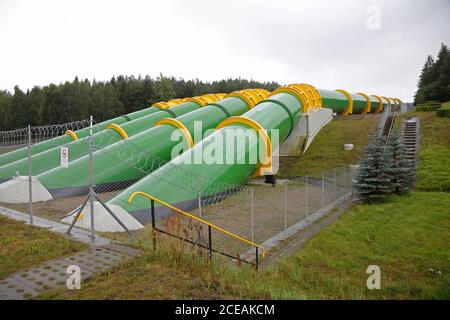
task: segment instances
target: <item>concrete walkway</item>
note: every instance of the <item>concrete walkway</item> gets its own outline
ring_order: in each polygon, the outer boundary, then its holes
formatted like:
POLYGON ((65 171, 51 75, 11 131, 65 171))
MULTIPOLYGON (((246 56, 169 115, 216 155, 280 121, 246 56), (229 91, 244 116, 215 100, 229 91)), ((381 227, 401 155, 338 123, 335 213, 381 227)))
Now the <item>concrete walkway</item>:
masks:
MULTIPOLYGON (((33 226, 44 228, 49 230, 60 234, 70 239, 78 241, 92 245, 104 245, 112 242, 108 239, 95 235, 95 241, 93 244, 90 237, 90 231, 74 227, 72 230, 70 235, 67 235, 68 225, 63 223, 46 219, 40 217, 34 216, 33 219, 33 226)), ((28 214, 15 210, 3 207, 0 206, 0 215, 14 220, 23 222, 29 225, 30 219, 28 214)))
MULTIPOLYGON (((111 243, 108 239, 97 236, 94 242, 91 241, 89 231, 74 228, 71 235, 66 234, 68 226, 64 224, 37 217, 35 217, 33 225, 37 227, 42 227, 54 232, 60 233, 66 237, 90 244, 90 248, 76 253, 72 255, 47 261, 40 264, 17 272, 4 279, 0 279, 0 300, 20 300, 33 298, 46 291, 59 287, 65 287, 67 279, 72 273, 68 273, 68 267, 74 265, 79 267, 81 272, 81 287, 83 286, 83 282, 96 274, 105 273, 121 262, 136 256, 140 255, 140 251, 123 245, 111 243)), ((29 222, 29 216, 24 213, 2 207, 0 207, 0 214, 14 220, 29 222)))

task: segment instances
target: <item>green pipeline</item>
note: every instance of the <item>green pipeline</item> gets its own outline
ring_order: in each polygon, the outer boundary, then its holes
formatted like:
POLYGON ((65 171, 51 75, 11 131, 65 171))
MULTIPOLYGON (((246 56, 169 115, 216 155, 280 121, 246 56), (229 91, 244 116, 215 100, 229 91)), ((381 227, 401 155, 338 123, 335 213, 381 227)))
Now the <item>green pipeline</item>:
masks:
MULTIPOLYGON (((93 131, 98 132, 105 129, 109 125, 114 123, 116 124, 120 124, 160 111, 160 108, 155 107, 148 108, 102 122, 93 126, 93 131)), ((55 147, 70 143, 75 140, 71 136, 67 134, 62 135, 33 145, 32 144, 31 151, 32 155, 46 151, 55 147)), ((0 155, 0 167, 5 165, 27 157, 28 155, 28 147, 24 147, 2 155, 0 155)), ((76 136, 80 139, 89 136, 90 128, 86 127, 75 131, 76 136)))
MULTIPOLYGON (((229 184, 236 185, 243 184, 256 170, 258 163, 250 163, 246 161, 239 162, 238 158, 243 157, 248 160, 253 152, 258 152, 258 143, 253 139, 245 139, 245 143, 236 144, 235 161, 223 161, 219 163, 193 163, 194 154, 208 150, 209 146, 217 145, 215 141, 223 141, 223 154, 225 154, 225 146, 233 141, 227 141, 230 137, 229 133, 238 130, 244 130, 250 128, 244 123, 238 123, 219 129, 189 150, 165 165, 128 188, 109 201, 108 204, 120 206, 133 215, 139 220, 143 222, 142 215, 148 214, 149 200, 142 197, 136 197, 131 205, 127 202, 130 195, 137 191, 145 192, 168 203, 175 205, 183 209, 188 210, 195 206, 198 191, 206 197, 222 190, 211 189, 212 184, 225 186, 229 184), (191 177, 201 177, 201 180, 207 182, 200 187, 197 180, 191 177)), ((296 125, 302 112, 302 103, 295 95, 288 93, 277 93, 253 107, 242 116, 255 121, 268 131, 268 136, 272 137, 273 129, 278 130, 279 141, 285 140, 296 125)))
MULTIPOLYGON (((180 141, 173 141, 172 136, 177 127, 170 124, 161 124, 137 134, 127 139, 108 146, 94 153, 94 183, 99 190, 104 186, 110 190, 114 188, 122 188, 126 185, 136 181, 165 162, 171 160, 172 150, 180 141)), ((87 193, 89 160, 87 155, 72 162, 68 168, 55 168, 36 177, 51 194, 55 198, 87 193)), ((183 125, 189 132, 191 136, 194 135, 194 122, 199 120, 202 124, 202 135, 208 130, 216 127, 218 123, 231 116, 240 115, 249 110, 249 106, 245 100, 238 97, 227 97, 222 100, 208 105, 179 117, 177 121, 183 125)))
MULTIPOLYGON (((193 102, 186 102, 168 109, 165 109, 146 115, 143 110, 133 113, 133 120, 125 123, 120 126, 129 137, 148 129, 152 128, 158 121, 168 117, 175 118, 200 108, 200 104, 193 102)), ((32 174, 36 175, 57 167, 60 165, 60 146, 58 146, 43 152, 41 152, 32 156, 32 174)), ((123 138, 117 131, 112 128, 108 128, 93 135, 93 144, 97 150, 122 140, 123 138)), ((28 159, 25 158, 1 167, 0 168, 0 181, 10 180, 16 173, 23 175, 28 174, 28 159)), ((68 148, 69 163, 89 153, 89 146, 86 139, 72 141, 64 146, 68 148)))

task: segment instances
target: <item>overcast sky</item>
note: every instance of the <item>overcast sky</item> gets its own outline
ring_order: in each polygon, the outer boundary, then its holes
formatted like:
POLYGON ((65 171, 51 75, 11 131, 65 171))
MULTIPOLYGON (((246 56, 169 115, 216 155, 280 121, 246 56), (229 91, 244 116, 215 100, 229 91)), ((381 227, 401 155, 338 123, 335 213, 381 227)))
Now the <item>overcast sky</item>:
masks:
POLYGON ((75 77, 104 80, 118 74, 130 75, 147 74, 154 76, 160 73, 188 79, 197 78, 210 81, 231 77, 251 78, 262 81, 276 81, 282 84, 300 82, 306 82, 325 89, 343 88, 349 91, 398 97, 405 101, 412 100, 421 68, 428 54, 437 55, 441 41, 450 45, 450 0, 335 1, 253 0, 124 0, 120 1, 68 0, 0 0, 0 89, 12 90, 16 84, 25 89, 34 86, 71 80, 75 77))

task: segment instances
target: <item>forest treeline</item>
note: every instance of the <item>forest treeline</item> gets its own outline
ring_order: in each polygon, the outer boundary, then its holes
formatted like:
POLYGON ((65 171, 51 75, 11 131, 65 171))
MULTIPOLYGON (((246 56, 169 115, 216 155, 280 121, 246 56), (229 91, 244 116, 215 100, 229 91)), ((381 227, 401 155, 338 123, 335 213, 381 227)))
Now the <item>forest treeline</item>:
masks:
POLYGON ((428 101, 436 101, 445 102, 450 100, 450 49, 444 44, 442 44, 436 60, 430 55, 427 58, 421 73, 418 84, 418 89, 414 98, 415 105, 424 103, 428 101))
POLYGON ((39 125, 65 123, 88 118, 92 114, 97 122, 141 109, 155 102, 177 98, 191 97, 208 93, 227 93, 237 90, 248 88, 263 88, 271 91, 280 86, 275 82, 267 82, 263 83, 251 80, 239 79, 229 79, 211 82, 206 82, 198 80, 188 80, 160 75, 155 79, 148 76, 143 77, 125 76, 120 75, 108 81, 91 81, 87 79, 81 80, 77 77, 72 81, 59 84, 52 84, 41 87, 36 86, 29 90, 23 91, 17 85, 12 92, 0 90, 0 131, 24 127, 30 124, 34 126, 39 125))

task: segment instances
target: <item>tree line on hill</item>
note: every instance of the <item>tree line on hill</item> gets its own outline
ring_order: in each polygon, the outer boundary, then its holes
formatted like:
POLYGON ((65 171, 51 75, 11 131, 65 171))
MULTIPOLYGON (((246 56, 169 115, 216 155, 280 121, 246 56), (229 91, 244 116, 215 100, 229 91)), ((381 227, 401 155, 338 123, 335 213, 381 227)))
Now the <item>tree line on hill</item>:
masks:
POLYGON ((125 76, 120 75, 107 81, 81 80, 77 77, 72 81, 59 84, 51 84, 41 87, 36 86, 29 90, 23 91, 16 85, 12 93, 5 90, 0 90, 0 131, 8 130, 27 126, 29 124, 33 126, 63 123, 86 119, 92 114, 97 122, 135 111, 159 101, 165 101, 170 99, 190 97, 210 93, 225 93, 248 88, 263 88, 271 91, 280 86, 275 82, 260 82, 242 79, 229 79, 211 82, 206 82, 198 80, 185 80, 180 78, 166 77, 161 74, 155 79, 148 76, 143 77, 125 76))
POLYGON ((445 102, 450 100, 450 49, 444 44, 441 45, 436 61, 430 54, 427 58, 421 73, 418 84, 418 89, 415 94, 414 101, 415 104, 422 104, 429 101, 434 101, 445 102))

